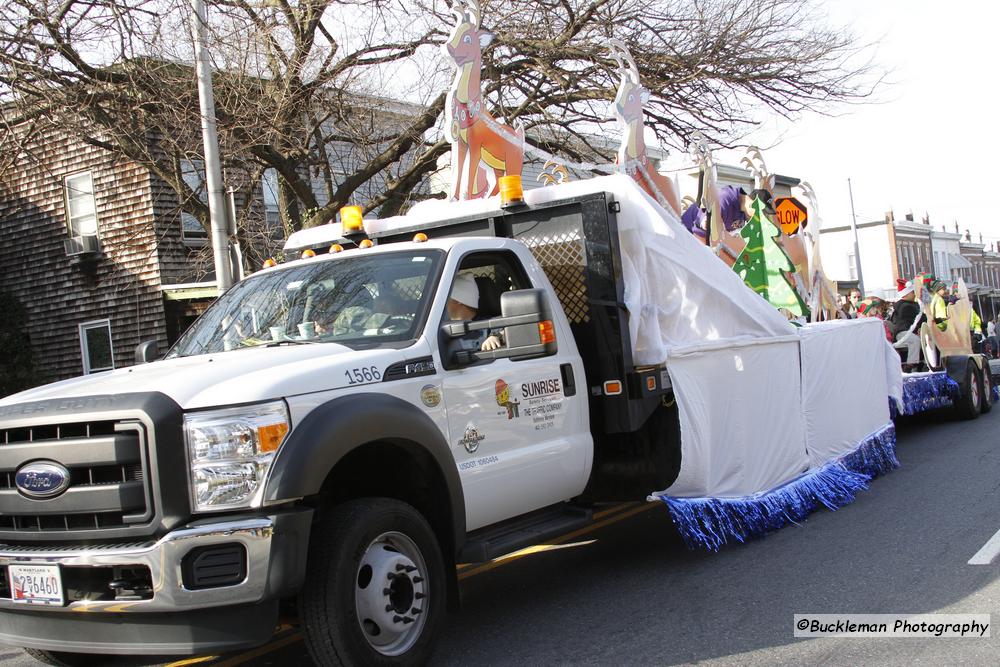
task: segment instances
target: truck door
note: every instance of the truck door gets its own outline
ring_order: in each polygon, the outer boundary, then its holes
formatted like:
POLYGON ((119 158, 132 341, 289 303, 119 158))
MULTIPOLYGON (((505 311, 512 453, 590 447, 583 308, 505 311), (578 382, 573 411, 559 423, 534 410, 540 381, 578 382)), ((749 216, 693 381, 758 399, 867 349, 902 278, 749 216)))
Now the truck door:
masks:
MULTIPOLYGON (((468 526, 470 530, 568 499, 580 493, 585 485, 592 449, 583 401, 587 398, 575 385, 584 383, 582 377, 570 378, 561 366, 568 365, 569 357, 558 355, 519 361, 500 359, 458 366, 443 358, 443 389, 448 415, 450 437, 465 492, 468 526)), ((463 257, 449 293, 456 302, 447 307, 444 319, 488 319, 499 316, 500 293, 508 290, 532 287, 518 257, 511 251, 474 252, 463 257)), ((466 349, 480 349, 486 337, 500 332, 478 332, 459 342, 466 349)), ((449 347, 442 345, 441 356, 449 355, 449 347)), ((549 308, 560 308, 557 302, 549 308)))

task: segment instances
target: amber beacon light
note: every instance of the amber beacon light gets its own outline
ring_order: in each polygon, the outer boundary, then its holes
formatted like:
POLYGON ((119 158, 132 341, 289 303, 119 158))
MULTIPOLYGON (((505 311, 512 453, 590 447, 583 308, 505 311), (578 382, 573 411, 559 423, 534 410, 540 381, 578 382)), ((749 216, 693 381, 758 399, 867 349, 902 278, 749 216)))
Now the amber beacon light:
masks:
POLYGON ((342 226, 343 233, 363 231, 363 223, 362 210, 360 206, 353 205, 340 208, 340 215, 342 226))
POLYGON ((501 206, 505 208, 524 204, 523 189, 520 175, 508 175, 499 177, 499 185, 501 201, 501 206))

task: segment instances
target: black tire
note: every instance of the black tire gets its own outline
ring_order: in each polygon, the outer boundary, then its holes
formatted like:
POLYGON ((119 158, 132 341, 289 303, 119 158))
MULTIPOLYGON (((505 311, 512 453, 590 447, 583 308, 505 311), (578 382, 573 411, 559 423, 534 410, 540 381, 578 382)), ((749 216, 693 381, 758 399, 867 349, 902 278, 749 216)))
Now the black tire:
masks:
POLYGON ((336 665, 420 665, 428 661, 446 610, 447 587, 442 556, 435 534, 423 516, 408 504, 388 498, 365 498, 347 502, 332 509, 313 527, 305 580, 299 599, 299 614, 306 645, 314 662, 321 667, 336 665), (407 640, 378 647, 376 643, 390 641, 400 631, 407 640), (386 614, 370 613, 379 595, 384 596, 379 604, 386 614), (417 555, 409 553, 415 547, 417 555))
POLYGON ((967 365, 966 372, 965 390, 956 402, 955 407, 957 415, 962 419, 970 420, 978 417, 980 413, 982 401, 982 376, 974 361, 970 360, 967 365))
POLYGON ((993 383, 988 359, 983 359, 982 381, 983 393, 983 397, 981 401, 981 413, 984 414, 991 412, 993 405, 993 394, 992 396, 993 383))
POLYGON ((24 652, 29 656, 42 663, 59 667, 85 667, 108 664, 110 657, 105 655, 74 653, 25 648, 24 652))

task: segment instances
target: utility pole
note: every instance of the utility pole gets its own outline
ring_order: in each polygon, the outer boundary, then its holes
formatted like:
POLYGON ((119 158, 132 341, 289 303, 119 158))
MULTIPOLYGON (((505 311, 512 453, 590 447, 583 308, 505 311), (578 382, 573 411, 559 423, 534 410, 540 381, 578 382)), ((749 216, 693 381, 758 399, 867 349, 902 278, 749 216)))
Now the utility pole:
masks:
POLYGON ((849 195, 850 199, 852 215, 851 222, 851 226, 853 237, 855 261, 858 284, 858 288, 863 297, 865 293, 862 271, 862 265, 860 259, 859 243, 857 230, 856 217, 854 205, 852 187, 850 178, 848 178, 849 195))
POLYGON ((192 27, 200 105, 201 125, 203 138, 206 180, 216 278, 220 294, 232 286, 233 280, 229 249, 229 239, 226 210, 226 196, 222 178, 212 82, 212 75, 206 36, 207 14, 203 0, 190 0, 193 12, 192 27))

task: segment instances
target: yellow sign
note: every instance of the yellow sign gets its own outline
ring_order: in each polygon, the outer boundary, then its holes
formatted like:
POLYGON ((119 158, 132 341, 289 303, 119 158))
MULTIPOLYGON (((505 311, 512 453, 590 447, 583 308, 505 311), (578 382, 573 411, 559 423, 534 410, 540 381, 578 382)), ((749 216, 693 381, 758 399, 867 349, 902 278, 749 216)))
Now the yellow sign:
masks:
POLYGON ((775 199, 774 206, 776 213, 776 222, 780 225, 783 232, 787 235, 795 234, 800 228, 806 224, 808 216, 806 207, 794 197, 784 197, 775 199))

